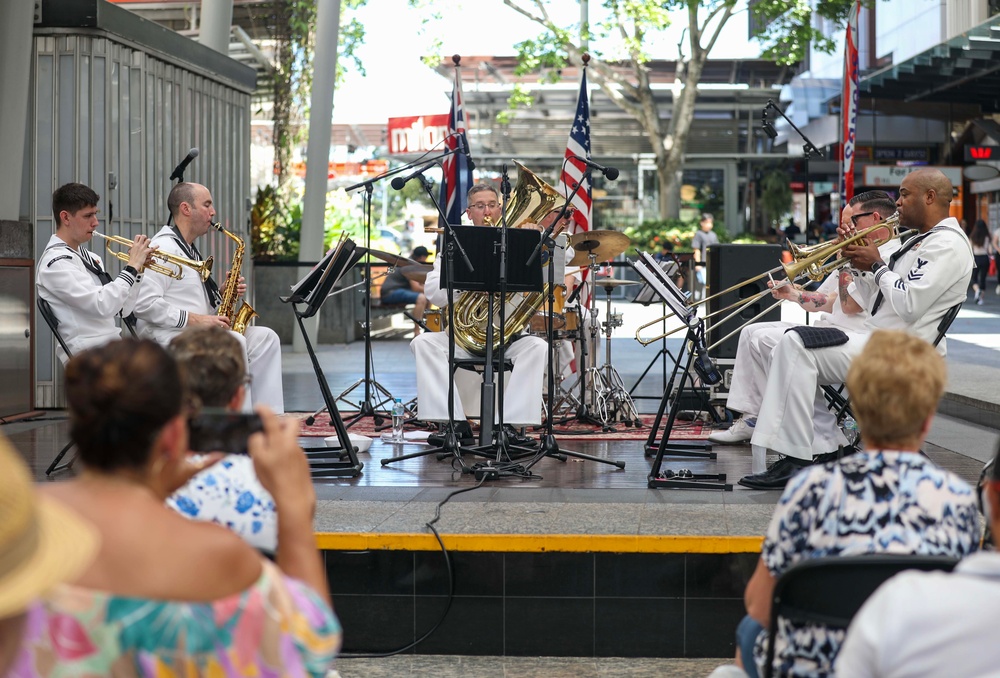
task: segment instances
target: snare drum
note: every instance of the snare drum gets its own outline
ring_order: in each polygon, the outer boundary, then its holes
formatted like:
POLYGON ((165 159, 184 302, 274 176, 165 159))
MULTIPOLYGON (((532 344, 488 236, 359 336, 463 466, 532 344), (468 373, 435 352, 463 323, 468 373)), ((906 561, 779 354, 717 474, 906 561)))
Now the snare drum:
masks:
POLYGON ((423 321, 430 332, 438 332, 442 331, 442 309, 435 309, 433 310, 424 310, 423 321))
MULTIPOLYGON (((529 322, 529 327, 531 334, 538 336, 547 336, 550 316, 546 311, 537 311, 529 322)), ((565 326, 565 317, 559 313, 555 313, 552 317, 552 322, 553 330, 562 330, 565 326)))

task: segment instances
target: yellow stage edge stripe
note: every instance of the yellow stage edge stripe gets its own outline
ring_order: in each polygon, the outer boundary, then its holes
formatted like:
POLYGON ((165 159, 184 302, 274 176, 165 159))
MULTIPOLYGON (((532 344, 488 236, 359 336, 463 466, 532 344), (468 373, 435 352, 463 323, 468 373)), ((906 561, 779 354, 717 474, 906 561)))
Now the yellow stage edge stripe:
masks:
MULTIPOLYGON (((454 551, 486 552, 589 552, 622 553, 755 553, 761 550, 763 538, 756 536, 646 535, 500 534, 445 534, 441 536, 447 549, 454 551)), ((391 550, 435 551, 441 548, 431 533, 333 533, 316 533, 317 544, 320 549, 346 551, 391 550)))

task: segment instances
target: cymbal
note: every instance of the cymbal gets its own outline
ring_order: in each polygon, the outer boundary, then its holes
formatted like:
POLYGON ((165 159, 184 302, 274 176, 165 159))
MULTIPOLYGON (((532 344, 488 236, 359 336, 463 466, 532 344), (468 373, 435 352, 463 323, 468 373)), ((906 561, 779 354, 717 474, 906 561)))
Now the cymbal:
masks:
MULTIPOLYGON (((368 249, 368 253, 372 256, 386 262, 395 267, 407 265, 416 265, 420 263, 399 254, 394 254, 373 249, 368 249)), ((363 250, 365 248, 358 248, 363 250)))
POLYGON ((630 241, 629 237, 620 232, 608 230, 591 230, 570 235, 569 244, 575 251, 574 256, 565 264, 572 266, 585 265, 590 262, 589 254, 594 254, 597 262, 607 261, 622 253, 628 248, 630 241))
POLYGON ((595 279, 594 284, 599 287, 612 288, 620 286, 639 284, 639 281, 610 278, 604 278, 602 279, 595 279))
POLYGON ((425 282, 426 276, 429 272, 433 270, 433 265, 416 263, 418 264, 402 266, 397 269, 403 275, 410 280, 421 283, 425 282))

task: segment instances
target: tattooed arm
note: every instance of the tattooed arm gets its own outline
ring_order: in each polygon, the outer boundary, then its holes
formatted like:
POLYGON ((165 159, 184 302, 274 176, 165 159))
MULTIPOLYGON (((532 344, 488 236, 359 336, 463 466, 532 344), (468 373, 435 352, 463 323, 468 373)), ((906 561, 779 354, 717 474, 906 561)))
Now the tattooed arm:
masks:
POLYGON ((846 315, 855 315, 864 312, 864 308, 849 294, 848 287, 854 279, 854 275, 848 270, 841 270, 839 273, 839 279, 838 292, 842 309, 846 315))

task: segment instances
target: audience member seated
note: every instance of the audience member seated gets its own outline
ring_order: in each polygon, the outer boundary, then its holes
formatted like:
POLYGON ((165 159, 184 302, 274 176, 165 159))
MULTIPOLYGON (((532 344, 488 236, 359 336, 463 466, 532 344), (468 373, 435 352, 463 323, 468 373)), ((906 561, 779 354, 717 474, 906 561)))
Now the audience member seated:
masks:
MULTIPOLYGON (((199 473, 167 499, 168 506, 193 519, 217 523, 234 531, 255 547, 270 552, 274 551, 277 541, 277 522, 273 497, 260 485, 254 470, 254 462, 246 455, 230 454, 218 463, 199 473)), ((198 326, 187 329, 171 341, 168 350, 178 362, 189 394, 199 407, 221 409, 237 413, 242 411, 248 377, 241 346, 232 334, 222 327, 198 326)))
POLYGON ((340 626, 330 606, 324 568, 311 529, 316 500, 306 457, 297 443, 298 422, 279 418, 265 406, 258 407, 264 430, 249 437, 249 452, 262 485, 273 495, 278 515, 278 543, 275 562, 268 561, 235 534, 218 525, 188 520, 165 506, 165 500, 195 474, 221 458, 220 454, 190 455, 183 379, 176 363, 155 341, 124 340, 77 354, 67 365, 65 380, 71 427, 85 469, 77 479, 47 487, 47 492, 96 526, 102 541, 95 560, 72 584, 56 588, 45 600, 41 616, 26 635, 22 658, 25 677, 67 675, 169 676, 238 675, 325 676, 340 643, 340 626))
MULTIPOLYGON (((856 615, 849 629, 836 662, 837 675, 861 678, 892 675, 900 678, 942 676, 980 676, 997 675, 1000 658, 995 639, 995 612, 1000 606, 1000 554, 981 552, 969 556, 959 563, 954 572, 904 572, 894 577, 877 590, 856 615)), ((994 534, 1000 534, 1000 451, 999 448, 984 488, 984 512, 994 534)))
MULTIPOLYGON (((977 506, 972 487, 953 474, 936 466, 920 452, 946 382, 945 362, 929 343, 900 331, 877 330, 851 364, 846 381, 864 447, 862 451, 838 461, 804 468, 790 480, 780 499, 766 533, 761 557, 745 591, 747 615, 736 630, 739 658, 750 677, 763 669, 774 584, 786 570, 806 558, 879 553, 942 555, 961 558, 975 550, 979 538, 977 506)), ((845 633, 819 625, 794 625, 780 619, 775 644, 775 676, 828 676, 845 633)))
POLYGON ((26 629, 32 626, 40 611, 38 598, 59 583, 76 577, 88 565, 97 549, 98 539, 94 529, 55 501, 39 496, 34 489, 26 466, 5 437, 0 434, 0 677, 28 675, 24 666, 14 664, 26 629))
MULTIPOLYGON (((382 305, 403 305, 414 304, 413 316, 419 323, 422 319, 428 303, 424 291, 424 284, 415 280, 410 280, 396 267, 384 280, 380 289, 380 300, 382 305)), ((412 251, 410 258, 422 264, 426 263, 429 253, 425 247, 419 246, 412 251)), ((420 328, 418 323, 415 327, 415 333, 419 333, 420 328)))

